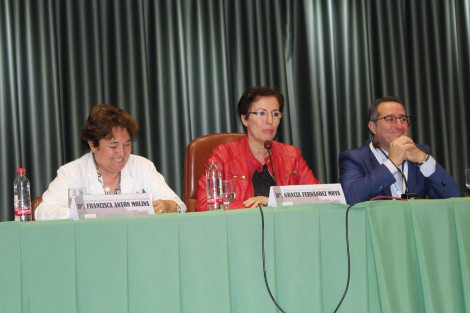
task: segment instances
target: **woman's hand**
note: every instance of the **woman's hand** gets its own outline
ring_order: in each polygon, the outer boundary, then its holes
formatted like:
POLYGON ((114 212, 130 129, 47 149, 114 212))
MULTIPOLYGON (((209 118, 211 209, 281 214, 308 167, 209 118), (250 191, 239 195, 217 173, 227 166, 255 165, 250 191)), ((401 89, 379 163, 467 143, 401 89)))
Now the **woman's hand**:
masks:
POLYGON ((154 200, 156 201, 152 201, 154 211, 156 214, 167 213, 176 212, 178 206, 176 202, 172 200, 154 200))
POLYGON ((243 202, 244 206, 248 208, 258 207, 259 204, 266 206, 268 205, 268 197, 260 196, 256 196, 258 197, 254 197, 250 198, 243 202))

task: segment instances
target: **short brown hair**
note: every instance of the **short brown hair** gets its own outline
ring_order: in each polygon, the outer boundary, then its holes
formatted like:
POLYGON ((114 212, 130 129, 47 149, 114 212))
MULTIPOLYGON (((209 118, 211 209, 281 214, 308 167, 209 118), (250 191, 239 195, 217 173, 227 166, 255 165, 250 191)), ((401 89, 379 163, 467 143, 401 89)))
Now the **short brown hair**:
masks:
POLYGON ((91 141, 96 148, 98 146, 101 139, 110 139, 113 135, 113 127, 121 127, 127 130, 131 138, 134 139, 137 134, 139 126, 136 122, 127 112, 120 108, 109 104, 97 104, 92 110, 88 117, 86 122, 81 131, 81 143, 85 148, 89 149, 88 141, 91 141))

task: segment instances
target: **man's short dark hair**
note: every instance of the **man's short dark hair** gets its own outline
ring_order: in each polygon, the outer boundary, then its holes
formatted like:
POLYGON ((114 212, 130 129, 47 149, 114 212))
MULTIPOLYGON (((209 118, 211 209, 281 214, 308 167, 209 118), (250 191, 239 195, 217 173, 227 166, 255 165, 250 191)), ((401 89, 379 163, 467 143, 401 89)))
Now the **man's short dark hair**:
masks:
POLYGON ((385 97, 377 98, 374 102, 373 101, 369 107, 368 111, 369 121, 371 121, 376 122, 378 117, 378 107, 381 103, 386 102, 395 102, 400 104, 403 106, 402 102, 401 101, 398 97, 390 96, 383 96, 385 97))

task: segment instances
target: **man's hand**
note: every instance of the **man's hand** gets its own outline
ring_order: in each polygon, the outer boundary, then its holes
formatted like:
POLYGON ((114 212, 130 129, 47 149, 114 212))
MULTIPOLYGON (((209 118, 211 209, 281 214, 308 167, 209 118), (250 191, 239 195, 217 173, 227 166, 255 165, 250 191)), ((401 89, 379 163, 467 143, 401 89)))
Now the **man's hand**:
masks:
POLYGON ((424 162, 426 158, 427 154, 415 146, 414 147, 407 150, 406 155, 406 159, 412 162, 418 163, 420 164, 424 162))
POLYGON ((397 166, 403 162, 406 158, 407 150, 412 148, 415 147, 414 143, 411 138, 408 137, 404 135, 402 135, 394 140, 390 143, 389 154, 389 159, 397 166))
POLYGON ((389 157, 392 162, 397 166, 405 160, 416 163, 422 163, 426 157, 426 153, 416 147, 416 146, 412 139, 404 135, 397 138, 391 142, 390 147, 390 153, 389 157))

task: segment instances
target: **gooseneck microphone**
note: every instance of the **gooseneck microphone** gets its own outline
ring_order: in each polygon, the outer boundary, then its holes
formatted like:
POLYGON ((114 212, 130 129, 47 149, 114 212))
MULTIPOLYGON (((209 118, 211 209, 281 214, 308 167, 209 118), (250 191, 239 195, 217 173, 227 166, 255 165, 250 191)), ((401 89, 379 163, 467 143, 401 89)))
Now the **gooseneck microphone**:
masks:
POLYGON ((402 170, 392 161, 391 161, 389 157, 383 150, 380 146, 380 143, 376 142, 374 138, 373 143, 374 148, 375 148, 381 151, 384 156, 389 160, 390 160, 392 164, 393 164, 400 174, 403 179, 405 186, 405 193, 401 195, 401 198, 404 199, 416 199, 418 198, 418 194, 416 193, 410 193, 408 187, 408 183, 406 178, 402 170))
POLYGON ((271 169, 273 174, 273 178, 276 185, 277 185, 277 182, 275 173, 273 165, 271 149, 272 145, 272 141, 270 140, 266 140, 264 143, 264 147, 268 152, 269 157, 271 165, 271 169))

